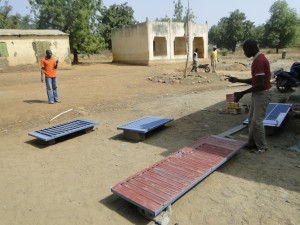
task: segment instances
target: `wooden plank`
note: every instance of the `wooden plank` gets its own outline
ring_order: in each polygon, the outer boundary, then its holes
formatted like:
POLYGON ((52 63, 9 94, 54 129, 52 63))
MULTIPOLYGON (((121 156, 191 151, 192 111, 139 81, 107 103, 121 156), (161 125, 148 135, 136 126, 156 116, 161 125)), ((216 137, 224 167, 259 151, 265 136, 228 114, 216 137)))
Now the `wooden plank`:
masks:
POLYGON ((192 180, 192 178, 190 178, 184 175, 180 174, 173 170, 171 170, 162 166, 160 165, 162 164, 158 165, 154 168, 152 168, 156 171, 159 171, 165 174, 167 175, 165 176, 171 177, 178 180, 185 181, 187 183, 191 182, 192 180))
POLYGON ((148 200, 150 199, 140 194, 134 190, 123 185, 118 185, 120 186, 115 186, 112 190, 113 193, 118 194, 122 191, 123 195, 122 197, 126 200, 134 204, 137 202, 139 202, 139 207, 140 207, 145 210, 149 210, 149 209, 154 211, 158 210, 161 206, 161 204, 157 203, 151 199, 151 201, 148 200))
POLYGON ((171 191, 175 193, 176 193, 180 192, 177 190, 184 187, 185 186, 179 187, 170 182, 170 180, 164 181, 160 179, 156 176, 151 176, 146 174, 146 173, 141 177, 139 177, 139 179, 143 179, 146 182, 150 182, 152 184, 158 185, 162 187, 162 189, 164 188, 171 191))
POLYGON ((165 199, 152 193, 148 192, 144 190, 143 191, 143 187, 132 184, 128 182, 121 185, 124 186, 134 191, 140 195, 141 195, 147 198, 148 199, 149 199, 153 202, 160 204, 164 204, 167 198, 165 198, 165 199))
POLYGON ((143 173, 147 176, 148 175, 154 178, 163 182, 165 182, 169 184, 167 185, 173 186, 178 189, 180 189, 184 187, 186 187, 186 183, 182 183, 177 181, 177 180, 169 178, 171 177, 161 176, 158 172, 157 174, 154 170, 150 170, 143 173))
POLYGON ((140 189, 144 191, 143 195, 149 195, 158 197, 164 200, 163 201, 163 202, 167 201, 172 195, 172 193, 171 192, 167 193, 165 192, 169 192, 165 189, 164 191, 162 190, 160 190, 150 185, 148 182, 148 184, 139 181, 135 178, 128 182, 129 184, 135 186, 133 187, 138 187, 140 189))
POLYGON ((141 177, 137 177, 134 179, 140 182, 148 185, 155 188, 156 189, 160 190, 165 193, 171 195, 173 195, 179 192, 177 188, 176 188, 171 185, 170 185, 166 182, 162 182, 158 180, 148 176, 145 175, 141 177))
POLYGON ((246 128, 248 125, 241 124, 241 125, 236 126, 220 134, 218 134, 218 136, 222 136, 227 137, 240 131, 246 128))

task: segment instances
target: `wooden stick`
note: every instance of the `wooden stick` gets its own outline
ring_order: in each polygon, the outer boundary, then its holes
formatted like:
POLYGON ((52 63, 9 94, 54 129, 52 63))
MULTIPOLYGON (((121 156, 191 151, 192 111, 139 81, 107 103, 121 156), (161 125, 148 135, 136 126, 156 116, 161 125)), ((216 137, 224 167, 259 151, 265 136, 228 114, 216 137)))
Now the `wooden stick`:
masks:
POLYGON ((67 110, 57 115, 48 121, 49 124, 50 122, 63 114, 64 114, 73 110, 74 109, 70 109, 68 110, 67 110))
POLYGON ((229 87, 243 86, 249 85, 250 84, 242 83, 238 83, 236 84, 232 84, 226 85, 229 87))

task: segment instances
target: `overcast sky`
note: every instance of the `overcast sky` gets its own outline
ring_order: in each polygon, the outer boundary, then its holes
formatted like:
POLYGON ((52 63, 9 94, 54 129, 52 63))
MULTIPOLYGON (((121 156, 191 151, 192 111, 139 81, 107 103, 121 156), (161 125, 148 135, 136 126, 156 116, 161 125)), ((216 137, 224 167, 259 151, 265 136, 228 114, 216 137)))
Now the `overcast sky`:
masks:
MULTIPOLYGON (((265 23, 270 17, 269 9, 275 1, 271 0, 212 0, 189 0, 189 4, 196 17, 196 21, 194 22, 201 24, 207 22, 209 27, 218 23, 222 17, 228 17, 230 13, 237 9, 241 12, 245 13, 247 19, 255 23, 256 26, 265 23)), ((147 16, 152 22, 157 18, 162 18, 166 15, 172 18, 174 11, 174 0, 126 0, 103 0, 105 6, 109 6, 113 4, 122 4, 128 1, 128 5, 132 7, 134 11, 134 16, 137 21, 144 22, 147 16)), ((27 0, 9 0, 9 5, 13 6, 13 13, 17 12, 23 15, 30 13, 30 7, 27 0)), ((300 14, 300 0, 286 0, 290 8, 294 8, 298 14, 300 14)), ((180 0, 186 9, 188 5, 188 0, 180 0)))

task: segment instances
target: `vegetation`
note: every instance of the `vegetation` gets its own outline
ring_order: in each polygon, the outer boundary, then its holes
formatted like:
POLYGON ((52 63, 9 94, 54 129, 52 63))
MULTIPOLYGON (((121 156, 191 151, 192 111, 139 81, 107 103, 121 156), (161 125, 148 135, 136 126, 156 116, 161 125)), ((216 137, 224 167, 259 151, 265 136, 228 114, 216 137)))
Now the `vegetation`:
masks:
POLYGON ((178 2, 174 1, 173 0, 174 8, 174 13, 172 18, 168 17, 167 15, 163 18, 158 19, 157 17, 156 21, 158 21, 165 22, 171 20, 174 22, 185 22, 189 20, 193 22, 196 18, 192 10, 193 9, 186 8, 185 14, 184 12, 184 8, 182 3, 181 0, 176 1, 178 2))
POLYGON ((134 11, 127 3, 119 5, 114 4, 108 8, 102 5, 102 0, 87 0, 83 1, 79 0, 28 0, 31 6, 31 10, 34 15, 34 20, 28 15, 23 17, 19 14, 11 15, 12 7, 8 5, 8 1, 3 2, 0 0, 0 29, 56 29, 69 34, 71 52, 74 54, 74 58, 73 63, 78 63, 78 53, 96 53, 108 48, 111 49, 111 31, 113 28, 131 25, 136 23, 133 16, 134 11))
POLYGON ((1 5, 2 1, 0 0, 0 29, 34 29, 35 27, 35 25, 29 15, 21 16, 20 14, 16 13, 15 15, 11 15, 12 11, 12 7, 10 5, 9 6, 7 1, 4 2, 3 5, 1 5))
POLYGON ((270 10, 271 16, 265 25, 265 33, 264 40, 267 44, 268 47, 276 48, 277 54, 279 48, 285 48, 292 44, 296 40, 297 36, 299 30, 297 31, 300 25, 300 21, 298 16, 295 10, 288 8, 288 4, 283 0, 278 0, 271 6, 270 10))
MULTIPOLYGON (((8 4, 8 0, 0 0, 0 29, 57 29, 69 34, 71 51, 74 55, 74 59, 73 63, 78 63, 78 53, 85 53, 87 54, 100 52, 104 49, 111 49, 111 31, 115 28, 135 24, 134 13, 133 9, 125 3, 120 5, 114 4, 107 8, 103 4, 103 0, 28 0, 31 6, 31 10, 34 14, 34 19, 28 15, 22 16, 19 14, 12 15, 12 7, 8 4)), ((247 20, 246 15, 238 10, 231 12, 228 17, 221 18, 217 25, 212 26, 209 31, 209 43, 218 47, 234 52, 243 42, 246 38, 253 38, 257 39, 262 47, 275 48, 278 53, 279 48, 284 48, 300 45, 300 19, 296 11, 290 8, 285 0, 276 0, 270 8, 270 19, 264 24, 255 27, 253 22, 247 20)), ((167 16, 155 20, 162 21, 187 22, 188 19, 194 23, 195 17, 192 10, 188 8, 185 11, 181 0, 174 0, 174 13, 172 19, 167 16)))
POLYGON ((111 49, 111 30, 114 28, 129 25, 136 23, 133 16, 134 11, 131 7, 127 6, 127 3, 119 5, 114 4, 108 8, 102 5, 102 0, 84 0, 86 1, 78 0, 28 0, 34 13, 38 29, 57 29, 67 33, 70 35, 70 45, 71 51, 74 55, 73 63, 78 63, 78 53, 96 53, 107 48, 111 49))
POLYGON ((69 34, 70 44, 71 51, 74 55, 73 63, 78 63, 78 53, 90 53, 98 51, 105 48, 104 39, 100 35, 95 32, 96 18, 98 12, 102 5, 102 0, 89 0, 85 1, 77 0, 29 0, 31 6, 35 16, 37 27, 39 29, 57 29, 69 34))
POLYGON ((125 3, 124 4, 118 5, 114 4, 112 5, 108 8, 104 6, 101 10, 101 14, 98 18, 99 26, 98 31, 100 35, 104 38, 106 46, 110 49, 112 48, 111 39, 111 33, 112 29, 119 27, 131 25, 136 24, 136 22, 133 15, 134 13, 133 9, 125 3))
POLYGON ((235 12, 231 12, 229 17, 222 17, 218 25, 212 26, 209 32, 209 39, 210 43, 216 45, 220 48, 225 48, 234 52, 239 43, 247 37, 253 37, 255 32, 255 28, 254 23, 246 19, 246 15, 238 10, 233 11, 235 12))
POLYGON ((212 26, 209 32, 209 44, 216 45, 220 48, 225 48, 234 52, 236 48, 246 39, 251 38, 257 39, 262 47, 276 48, 277 53, 278 49, 300 44, 300 21, 299 17, 294 9, 289 8, 287 2, 284 0, 277 0, 270 8, 271 17, 265 24, 255 27, 253 22, 246 20, 245 14, 236 10, 229 15, 229 17, 223 17, 217 25, 212 26))

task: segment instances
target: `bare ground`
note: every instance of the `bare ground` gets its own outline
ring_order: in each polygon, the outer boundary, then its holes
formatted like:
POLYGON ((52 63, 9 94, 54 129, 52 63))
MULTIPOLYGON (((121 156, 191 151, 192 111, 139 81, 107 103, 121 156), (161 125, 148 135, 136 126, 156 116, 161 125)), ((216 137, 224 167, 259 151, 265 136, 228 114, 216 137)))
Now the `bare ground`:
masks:
MULTIPOLYGON (((73 66, 71 70, 59 70, 59 95, 62 103, 51 105, 47 103, 45 85, 40 83, 38 71, 7 73, 0 74, 0 123, 0 180, 0 225, 17 225, 118 224, 154 224, 138 213, 135 207, 111 193, 110 188, 118 182, 202 137, 211 134, 218 134, 242 123, 246 118, 246 114, 234 115, 225 113, 226 105, 224 95, 247 88, 243 86, 229 87, 224 75, 231 74, 248 78, 250 61, 239 57, 226 57, 220 62, 217 74, 199 72, 183 76, 184 63, 144 67, 109 63, 110 59, 106 60, 88 59, 82 65, 73 66), (57 144, 48 146, 28 135, 29 132, 79 118, 83 118, 101 122, 91 133, 59 140, 57 144), (116 127, 122 124, 148 115, 175 118, 166 128, 147 136, 146 140, 138 143, 127 141, 116 127), (69 109, 73 110, 47 123, 55 116, 69 109)), ((187 193, 173 204, 169 224, 251 224, 273 225, 278 224, 295 225, 300 223, 300 155, 289 148, 299 143, 299 120, 291 113, 281 128, 277 130, 269 130, 267 139, 271 150, 262 155, 256 155, 243 151, 187 193)), ((300 61, 297 55, 282 61, 277 55, 268 55, 273 69, 280 66, 288 69, 293 61, 300 61)), ((285 102, 291 93, 281 94, 273 88, 273 102, 285 102)), ((237 139, 247 140, 247 129, 232 136, 237 139)), ((242 99, 244 103, 249 102, 249 96, 242 99)))

